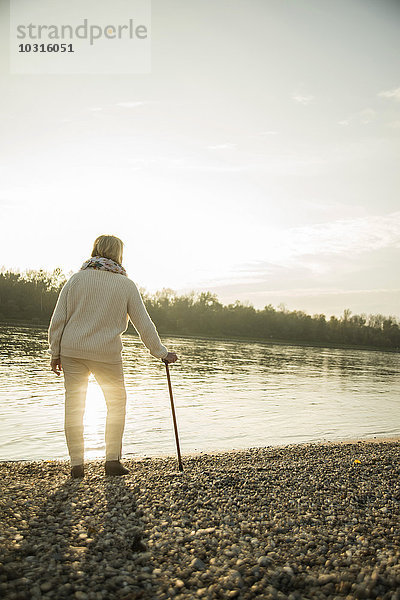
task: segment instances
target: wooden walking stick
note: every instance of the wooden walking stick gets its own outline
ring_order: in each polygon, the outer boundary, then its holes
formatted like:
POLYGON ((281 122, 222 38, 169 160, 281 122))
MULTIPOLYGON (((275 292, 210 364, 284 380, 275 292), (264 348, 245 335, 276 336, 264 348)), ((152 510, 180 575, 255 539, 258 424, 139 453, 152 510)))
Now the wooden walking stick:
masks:
POLYGON ((173 423, 177 450, 178 462, 179 471, 183 471, 183 467, 181 458, 179 441, 177 425, 173 400, 172 388, 171 383, 168 362, 166 359, 162 359, 166 367, 166 369, 169 391, 171 404, 173 423))

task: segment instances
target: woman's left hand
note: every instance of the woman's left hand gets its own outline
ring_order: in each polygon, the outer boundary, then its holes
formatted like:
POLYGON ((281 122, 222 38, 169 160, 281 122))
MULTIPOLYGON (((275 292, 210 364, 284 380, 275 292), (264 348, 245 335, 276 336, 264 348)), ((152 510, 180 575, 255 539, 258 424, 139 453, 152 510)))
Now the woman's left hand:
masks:
POLYGON ((59 376, 62 369, 61 360, 62 359, 58 358, 56 359, 52 359, 51 362, 51 370, 59 376))

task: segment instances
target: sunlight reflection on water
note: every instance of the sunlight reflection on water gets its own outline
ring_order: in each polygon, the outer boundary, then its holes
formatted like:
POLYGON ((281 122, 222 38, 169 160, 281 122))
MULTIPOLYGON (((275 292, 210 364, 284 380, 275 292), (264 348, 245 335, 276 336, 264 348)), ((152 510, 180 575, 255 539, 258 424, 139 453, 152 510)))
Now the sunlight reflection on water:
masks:
MULTIPOLYGON (((291 443, 400 434, 399 379, 400 356, 393 353, 265 344, 244 342, 162 337, 169 349, 177 352, 180 360, 170 368, 182 452, 207 451, 291 443)), ((0 420, 0 460, 67 458, 63 427, 64 409, 63 377, 58 378, 50 371, 45 330, 26 328, 0 327, 1 344, 0 365, 0 420)), ((162 362, 151 357, 135 336, 124 336, 124 367, 128 399, 123 454, 132 456, 175 454, 175 446, 165 368, 162 362)), ((87 458, 104 457, 105 402, 101 390, 91 376, 89 383, 85 415, 85 446, 87 458)))

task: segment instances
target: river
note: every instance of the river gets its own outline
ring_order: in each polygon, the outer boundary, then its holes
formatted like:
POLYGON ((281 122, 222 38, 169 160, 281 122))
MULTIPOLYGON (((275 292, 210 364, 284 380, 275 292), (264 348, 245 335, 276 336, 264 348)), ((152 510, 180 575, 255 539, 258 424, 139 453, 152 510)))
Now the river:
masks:
MULTIPOLYGON (((295 346, 241 341, 225 341, 162 336, 162 340, 169 350, 177 352, 180 360, 170 367, 170 371, 182 454, 296 443, 391 436, 400 434, 400 354, 387 352, 295 346)), ((0 326, 0 460, 48 460, 68 458, 63 429, 64 405, 63 380, 50 371, 46 331, 36 328, 0 326)), ((125 335, 123 356, 128 399, 123 455, 133 457, 170 455, 176 453, 165 365, 151 356, 136 336, 125 335)), ((85 456, 90 459, 104 456, 105 403, 100 389, 91 376, 89 383, 85 416, 85 456)))

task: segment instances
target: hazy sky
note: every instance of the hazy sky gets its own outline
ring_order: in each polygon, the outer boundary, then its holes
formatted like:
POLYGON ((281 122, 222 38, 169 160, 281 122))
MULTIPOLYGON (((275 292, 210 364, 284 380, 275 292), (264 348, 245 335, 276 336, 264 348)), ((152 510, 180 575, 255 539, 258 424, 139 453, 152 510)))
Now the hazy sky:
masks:
POLYGON ((124 263, 131 278, 150 291, 167 287, 178 291, 213 290, 224 303, 249 300, 258 309, 269 303, 312 313, 341 314, 346 307, 356 312, 400 315, 400 202, 399 138, 400 134, 400 2, 388 0, 163 0, 152 2, 152 73, 144 75, 10 75, 8 71, 8 2, 0 0, 2 9, 0 103, 0 200, 1 214, 0 265, 9 268, 36 268, 77 270, 90 253, 95 236, 105 233, 115 234, 126 242, 124 263))

